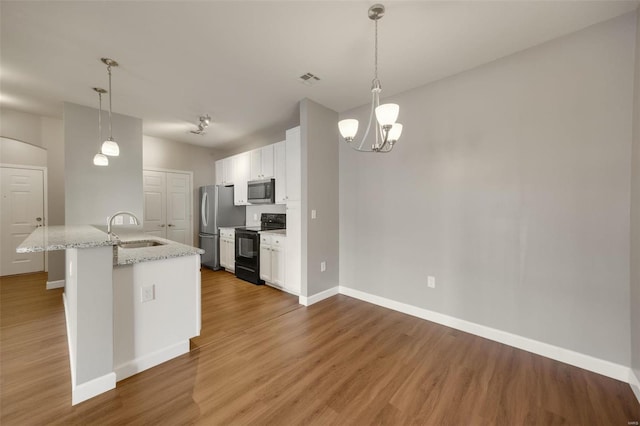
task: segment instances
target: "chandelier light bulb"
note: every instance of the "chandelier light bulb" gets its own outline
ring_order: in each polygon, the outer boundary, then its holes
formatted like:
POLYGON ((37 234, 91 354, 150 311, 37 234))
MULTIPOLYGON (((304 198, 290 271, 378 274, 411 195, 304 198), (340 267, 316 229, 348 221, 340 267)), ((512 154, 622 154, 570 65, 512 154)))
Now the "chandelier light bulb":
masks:
POLYGON ((383 104, 375 108, 375 112, 378 123, 382 126, 389 126, 393 125, 396 121, 399 113, 399 105, 395 104, 383 104))
POLYGON ((388 135, 388 139, 393 142, 397 141, 400 137, 402 132, 403 126, 402 124, 398 123, 394 123, 390 130, 388 135))
POLYGON ((97 166, 108 166, 108 157, 101 153, 99 153, 94 156, 93 160, 93 164, 97 166))
POLYGON ((104 142, 101 147, 101 153, 108 156, 119 156, 119 145, 111 138, 107 139, 109 140, 104 141, 104 142))
POLYGON ((343 138, 348 141, 353 141, 358 130, 359 121, 355 119, 343 119, 338 124, 339 130, 343 138))

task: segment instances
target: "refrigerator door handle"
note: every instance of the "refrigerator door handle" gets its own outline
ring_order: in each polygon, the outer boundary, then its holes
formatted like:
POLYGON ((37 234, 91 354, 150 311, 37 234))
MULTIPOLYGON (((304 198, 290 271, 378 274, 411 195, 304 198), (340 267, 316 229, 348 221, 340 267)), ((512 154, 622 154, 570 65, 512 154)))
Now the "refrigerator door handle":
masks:
POLYGON ((203 192, 203 196, 201 204, 201 214, 202 222, 205 227, 208 225, 208 221, 206 216, 208 216, 208 210, 207 206, 208 200, 207 191, 203 192), (207 214, 204 213, 207 212, 207 214))

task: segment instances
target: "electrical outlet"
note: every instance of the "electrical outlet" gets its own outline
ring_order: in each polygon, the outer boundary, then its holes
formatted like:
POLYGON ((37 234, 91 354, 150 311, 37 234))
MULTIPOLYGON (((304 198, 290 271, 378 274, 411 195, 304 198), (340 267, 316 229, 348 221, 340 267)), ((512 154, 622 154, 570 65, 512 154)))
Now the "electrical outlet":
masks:
POLYGON ((255 213, 253 215, 253 220, 256 221, 258 220, 258 215, 259 214, 255 213))
POLYGON ((129 216, 129 224, 131 225, 135 225, 135 219, 131 216, 129 216))
POLYGON ((317 214, 315 209, 312 209, 311 212, 311 217, 312 219, 316 219, 317 218, 317 214))
POLYGON ((142 287, 141 292, 141 298, 143 303, 151 301, 155 299, 155 285, 153 284, 151 285, 142 287))
POLYGON ((434 276, 428 276, 427 284, 429 288, 434 288, 436 287, 435 278, 434 276))
POLYGON ((123 217, 124 216, 120 215, 115 218, 115 224, 118 225, 123 225, 123 217))
POLYGON ((326 270, 326 261, 322 261, 320 264, 320 270, 321 272, 325 272, 326 270))

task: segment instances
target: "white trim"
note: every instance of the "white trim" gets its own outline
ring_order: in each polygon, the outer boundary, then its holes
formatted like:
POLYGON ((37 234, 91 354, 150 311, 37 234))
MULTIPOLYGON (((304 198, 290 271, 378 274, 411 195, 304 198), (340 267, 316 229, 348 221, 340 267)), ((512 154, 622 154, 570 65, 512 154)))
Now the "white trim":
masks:
POLYGON ((309 306, 328 298, 333 296, 339 294, 339 288, 341 287, 336 286, 313 295, 309 296, 305 296, 299 295, 299 303, 305 306, 309 306))
POLYGON ((72 405, 75 405, 115 388, 116 386, 116 374, 112 372, 107 374, 76 386, 77 385, 72 386, 72 405))
POLYGON ((68 344, 68 348, 70 364, 70 371, 71 375, 72 387, 75 382, 75 355, 72 349, 71 333, 70 326, 70 316, 67 299, 66 293, 62 294, 63 299, 63 303, 65 314, 65 321, 66 329, 68 344))
POLYGON ((117 381, 119 381, 174 358, 189 352, 190 346, 188 339, 179 342, 176 344, 169 346, 147 355, 137 358, 115 367, 115 376, 117 381))
POLYGON ((625 382, 629 381, 629 367, 542 342, 464 320, 367 293, 347 287, 339 286, 339 293, 377 305, 443 325, 485 338, 581 368, 625 382))
POLYGON ((639 403, 640 403, 640 378, 635 373, 634 369, 632 367, 629 372, 629 378, 628 380, 632 390, 636 397, 639 403))
POLYGON ((59 288, 64 288, 65 284, 65 280, 57 280, 55 281, 47 281, 46 285, 46 289, 49 290, 59 288))

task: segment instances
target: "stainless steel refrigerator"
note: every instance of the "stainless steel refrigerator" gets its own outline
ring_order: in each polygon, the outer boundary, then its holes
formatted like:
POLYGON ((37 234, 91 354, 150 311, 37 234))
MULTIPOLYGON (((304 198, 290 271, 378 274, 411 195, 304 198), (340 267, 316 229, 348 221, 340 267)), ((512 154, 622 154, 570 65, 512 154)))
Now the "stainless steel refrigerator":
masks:
POLYGON ((246 221, 246 206, 234 206, 234 188, 231 186, 228 187, 217 185, 206 186, 200 187, 200 222, 199 247, 206 250, 201 259, 202 265, 214 270, 220 269, 219 243, 219 227, 232 227, 245 225, 246 221))

